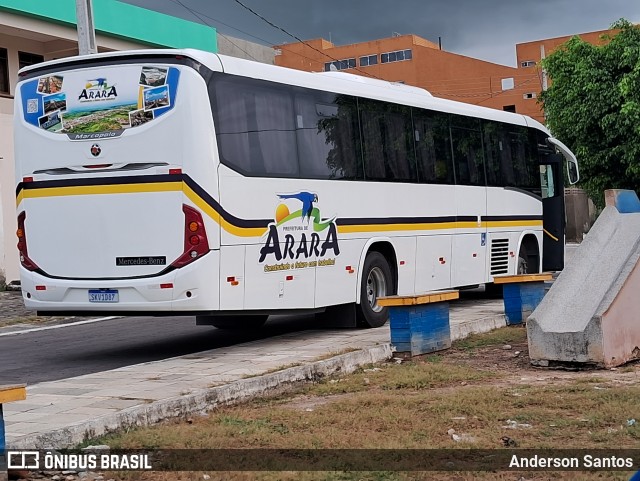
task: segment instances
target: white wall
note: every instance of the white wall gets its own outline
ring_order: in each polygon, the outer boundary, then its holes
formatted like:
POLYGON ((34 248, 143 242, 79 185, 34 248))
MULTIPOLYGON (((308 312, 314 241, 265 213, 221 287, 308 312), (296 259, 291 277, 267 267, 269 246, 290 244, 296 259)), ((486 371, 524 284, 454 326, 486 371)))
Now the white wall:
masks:
POLYGON ((18 280, 18 255, 15 246, 17 242, 15 235, 17 224, 15 213, 15 205, 13 144, 12 115, 5 112, 7 104, 12 105, 12 101, 8 99, 0 99, 0 158, 0 200, 2 207, 0 214, 0 220, 2 224, 0 228, 0 278, 4 277, 7 281, 18 280))
POLYGON ((245 40, 227 36, 218 33, 217 40, 218 53, 225 55, 251 60, 258 61, 262 63, 274 64, 275 53, 273 47, 261 45, 245 40))

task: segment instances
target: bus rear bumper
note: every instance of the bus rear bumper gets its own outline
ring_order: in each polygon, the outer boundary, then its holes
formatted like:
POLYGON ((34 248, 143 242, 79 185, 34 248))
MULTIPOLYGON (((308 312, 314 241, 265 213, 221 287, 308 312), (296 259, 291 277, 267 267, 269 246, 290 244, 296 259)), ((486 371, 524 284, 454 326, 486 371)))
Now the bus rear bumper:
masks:
POLYGON ((21 268, 21 285, 23 299, 27 308, 50 314, 57 312, 72 313, 116 313, 121 312, 134 313, 215 311, 219 309, 219 251, 211 251, 206 255, 189 265, 160 276, 137 279, 81 280, 53 279, 21 268), (113 295, 101 296, 105 302, 91 302, 89 293, 93 290, 117 293, 117 302, 113 295))

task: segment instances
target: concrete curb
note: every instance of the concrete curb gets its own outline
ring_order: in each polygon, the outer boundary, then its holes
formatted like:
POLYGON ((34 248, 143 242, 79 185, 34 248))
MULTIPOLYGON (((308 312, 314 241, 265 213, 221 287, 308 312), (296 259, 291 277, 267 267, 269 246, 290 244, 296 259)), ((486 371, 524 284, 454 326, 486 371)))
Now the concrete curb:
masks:
POLYGON ((17 441, 8 443, 10 449, 60 449, 72 447, 83 442, 108 433, 133 427, 151 425, 163 420, 182 417, 191 414, 205 413, 220 405, 227 405, 251 399, 297 382, 318 380, 338 372, 351 373, 361 366, 376 363, 390 359, 393 355, 390 344, 384 344, 373 347, 340 355, 329 359, 268 374, 240 380, 224 385, 201 390, 187 395, 174 397, 157 401, 141 406, 136 406, 99 418, 71 425, 64 429, 24 437, 17 441))
POLYGON ((492 330, 507 326, 506 319, 504 315, 497 317, 490 317, 458 323, 451 325, 451 340, 454 341, 466 338, 467 337, 472 334, 479 334, 491 331, 492 330))

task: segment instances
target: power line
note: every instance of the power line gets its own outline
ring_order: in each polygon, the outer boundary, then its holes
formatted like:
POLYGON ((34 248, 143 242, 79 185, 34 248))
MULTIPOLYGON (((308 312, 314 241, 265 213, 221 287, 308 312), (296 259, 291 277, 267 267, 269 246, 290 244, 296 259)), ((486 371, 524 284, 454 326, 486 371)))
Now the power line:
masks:
MULTIPOLYGON (((197 14, 201 16, 209 19, 221 25, 223 25, 231 29, 253 38, 262 42, 267 46, 271 47, 273 44, 273 42, 254 35, 250 33, 226 23, 203 12, 187 7, 187 8, 193 15, 197 14)), ((171 1, 184 7, 184 5, 177 0, 169 0, 171 1)), ((220 35, 224 35, 218 32, 220 35)))
MULTIPOLYGON (((280 27, 246 5, 239 0, 233 0, 238 4, 271 26, 281 31, 306 46, 328 58, 336 62, 340 61, 323 51, 319 50, 297 36, 280 27)), ((487 97, 476 104, 477 105, 497 96, 518 88, 534 80, 530 77, 529 79, 517 85, 512 89, 499 91, 495 94, 491 93, 460 93, 436 92, 429 90, 432 94, 450 97, 466 98, 487 97)), ((190 8, 179 0, 170 0, 184 8, 198 18, 205 24, 211 26, 203 17, 208 18, 220 24, 268 44, 272 42, 256 36, 208 15, 190 8)), ((472 77, 474 78, 455 79, 435 81, 429 83, 445 86, 455 83, 463 83, 478 79, 478 81, 486 79, 490 81, 492 77, 472 77)), ((227 36, 219 32, 217 33, 223 37, 233 45, 254 60, 259 61, 255 57, 235 43, 227 36)), ((370 77, 380 80, 386 81, 386 80, 368 72, 363 71, 354 67, 347 70, 354 70, 370 77)), ((286 48, 284 44, 280 48, 311 61, 317 60, 286 48)), ((483 87, 467 87, 467 89, 478 89, 483 87)), ((524 77, 524 75, 514 75, 513 78, 524 77)))
POLYGON ((495 95, 491 94, 491 97, 483 100, 474 105, 478 105, 486 101, 496 97, 505 93, 516 89, 536 79, 536 77, 534 77, 521 83, 517 85, 512 89, 504 90, 501 91, 496 93, 495 95))
MULTIPOLYGON (((295 39, 299 42, 319 53, 336 62, 341 61, 316 48, 308 43, 297 36, 288 32, 288 31, 272 22, 240 1, 241 0, 234 0, 236 3, 274 28, 281 31, 287 35, 295 39)), ((365 75, 375 78, 379 80, 385 80, 370 73, 362 71, 355 66, 353 69, 365 75)))
POLYGON ((477 77, 464 77, 448 80, 450 79, 431 80, 427 81, 431 84, 449 84, 453 82, 462 83, 481 83, 494 80, 495 79, 500 79, 511 78, 515 79, 524 78, 529 79, 534 74, 517 74, 515 75, 496 75, 477 77))
MULTIPOLYGON (((186 5, 179 0, 170 0, 180 5, 188 11, 199 19, 205 24, 212 27, 199 13, 186 6, 186 5)), ((220 33, 216 31, 216 32, 223 37, 233 45, 244 53, 253 60, 257 61, 259 60, 254 57, 248 52, 235 43, 226 36, 220 33)))
MULTIPOLYGON (((202 12, 186 6, 178 0, 169 0, 183 7, 201 20, 204 24, 211 26, 200 17, 205 17, 218 23, 262 42, 267 46, 272 47, 275 43, 240 29, 202 12)), ((311 61, 316 61, 316 59, 307 56, 301 53, 291 50, 285 45, 280 45, 280 49, 285 50, 290 53, 311 61)), ((257 60, 237 45, 227 36, 219 32, 217 33, 255 60, 257 60)), ((319 51, 322 54, 335 61, 340 61, 323 52, 319 51)), ((359 69, 355 69, 372 77, 377 78, 375 75, 360 71, 359 69)), ((305 45, 312 47, 304 42, 305 45)))
MULTIPOLYGON (((185 8, 193 14, 201 16, 209 19, 217 23, 225 26, 231 29, 253 38, 262 42, 265 46, 272 47, 276 43, 255 35, 224 22, 203 12, 187 7, 185 8)), ((316 61, 316 59, 307 56, 301 53, 292 50, 285 45, 280 45, 280 50, 285 50, 289 53, 311 61, 316 61)), ((218 31, 218 34, 222 36, 232 43, 231 39, 218 31)), ((184 7, 186 7, 177 0, 169 0, 184 7)))

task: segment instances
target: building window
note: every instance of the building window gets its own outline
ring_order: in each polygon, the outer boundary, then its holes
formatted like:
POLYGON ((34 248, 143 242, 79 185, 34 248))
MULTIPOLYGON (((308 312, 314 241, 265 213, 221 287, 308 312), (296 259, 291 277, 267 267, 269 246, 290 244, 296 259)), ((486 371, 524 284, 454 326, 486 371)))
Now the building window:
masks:
POLYGON ((514 89, 515 85, 514 78, 505 78, 501 79, 501 86, 503 91, 507 90, 514 89))
POLYGON ((324 71, 338 70, 342 70, 354 68, 356 67, 356 58, 351 58, 349 59, 337 60, 337 61, 325 63, 324 71))
POLYGON ((503 111, 510 112, 516 113, 516 109, 515 105, 506 105, 504 106, 503 107, 503 111))
POLYGON ((8 60, 7 49, 0 48, 0 93, 9 94, 8 71, 8 60))
POLYGON ((44 58, 42 55, 24 52, 18 52, 19 64, 19 69, 32 65, 39 63, 44 62, 44 58))
POLYGON ((521 67, 525 68, 528 67, 532 67, 536 65, 536 61, 530 60, 526 60, 528 61, 522 61, 521 63, 521 67))
POLYGON ((381 54, 381 63, 387 63, 400 61, 411 60, 412 58, 412 52, 411 48, 406 50, 402 50, 391 52, 381 54))
POLYGON ((535 99, 537 96, 535 92, 531 93, 527 93, 523 94, 523 99, 535 99))
POLYGON ((378 64, 378 60, 377 53, 376 55, 372 55, 360 57, 360 66, 363 67, 374 65, 378 64))

